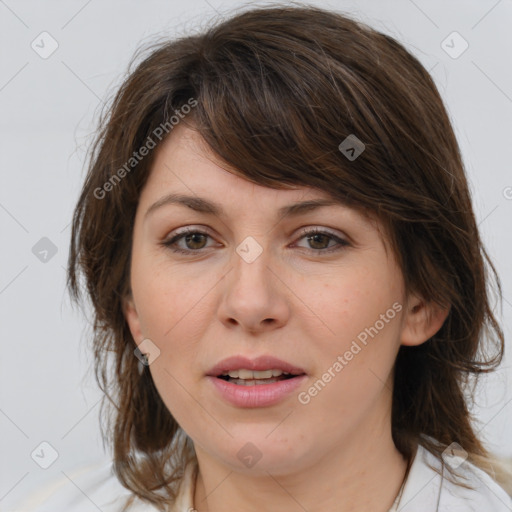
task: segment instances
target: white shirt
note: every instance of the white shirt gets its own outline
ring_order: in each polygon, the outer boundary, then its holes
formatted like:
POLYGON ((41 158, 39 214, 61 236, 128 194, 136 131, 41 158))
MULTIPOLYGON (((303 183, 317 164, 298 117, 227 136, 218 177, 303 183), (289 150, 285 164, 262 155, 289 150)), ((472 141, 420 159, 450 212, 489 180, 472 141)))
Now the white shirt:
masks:
MULTIPOLYGON (((442 470, 442 463, 436 456, 419 446, 397 509, 398 497, 389 512, 465 512, 512 512, 512 499, 488 474, 466 461, 457 469, 457 473, 466 479, 465 483, 474 489, 470 490, 451 482, 446 469, 442 478, 434 469, 442 470)), ((120 512, 131 493, 121 485, 113 473, 111 461, 105 461, 100 463, 66 473, 70 480, 65 476, 35 493, 26 501, 13 509, 12 512, 89 512, 96 509, 94 505, 103 512, 120 512)), ((197 461, 186 467, 172 512, 193 512, 193 501, 197 471, 197 461)), ((129 512, 157 512, 156 507, 137 498, 129 512)))

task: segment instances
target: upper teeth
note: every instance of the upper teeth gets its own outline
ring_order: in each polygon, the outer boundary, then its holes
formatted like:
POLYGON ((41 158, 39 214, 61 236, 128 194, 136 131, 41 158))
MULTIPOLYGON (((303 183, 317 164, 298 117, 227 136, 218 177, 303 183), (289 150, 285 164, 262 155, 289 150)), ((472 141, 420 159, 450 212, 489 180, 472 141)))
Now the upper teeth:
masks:
POLYGON ((262 371, 253 371, 245 369, 241 369, 239 370, 232 370, 221 375, 228 375, 232 378, 245 379, 265 379, 275 377, 282 375, 289 375, 289 373, 281 370, 275 369, 268 370, 262 371))

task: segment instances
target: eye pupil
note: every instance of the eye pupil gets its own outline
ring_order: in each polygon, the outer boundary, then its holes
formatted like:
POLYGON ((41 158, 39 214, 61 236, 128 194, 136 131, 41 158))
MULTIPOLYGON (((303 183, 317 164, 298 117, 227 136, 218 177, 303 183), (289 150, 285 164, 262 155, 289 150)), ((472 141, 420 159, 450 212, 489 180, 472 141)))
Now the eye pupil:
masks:
MULTIPOLYGON (((199 243, 201 246, 200 242, 197 241, 196 237, 204 237, 206 236, 200 233, 194 233, 186 236, 185 239, 187 246, 192 239, 192 243, 199 243)), ((191 247, 195 249, 201 248, 203 247, 191 247)))
MULTIPOLYGON (((322 238, 323 236, 325 243, 325 239, 327 239, 327 243, 329 242, 329 238, 327 235, 319 233, 313 235, 308 237, 308 238, 310 242, 313 241, 313 244, 317 242, 318 242, 318 237, 322 238)), ((324 245, 326 244, 322 244, 320 240, 320 245, 324 245)), ((313 248, 317 248, 319 247, 315 247, 313 248)))

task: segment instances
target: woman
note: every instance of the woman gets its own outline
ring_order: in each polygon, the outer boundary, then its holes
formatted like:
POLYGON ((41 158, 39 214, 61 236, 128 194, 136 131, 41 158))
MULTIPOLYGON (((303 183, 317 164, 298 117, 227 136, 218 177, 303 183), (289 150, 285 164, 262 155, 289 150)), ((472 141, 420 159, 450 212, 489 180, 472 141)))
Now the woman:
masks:
POLYGON ((497 367, 503 354, 503 335, 489 304, 485 263, 497 275, 481 242, 457 142, 438 91, 424 67, 394 39, 339 14, 311 7, 274 7, 245 11, 197 35, 158 45, 125 80, 103 121, 74 216, 68 282, 74 298, 80 298, 80 274, 95 311, 94 349, 98 382, 112 402, 105 435, 113 449, 113 474, 107 466, 92 472, 86 493, 90 498, 102 484, 120 482, 101 503, 102 510, 242 511, 391 511, 512 510, 505 473, 484 447, 472 426, 465 396, 474 377, 497 367))

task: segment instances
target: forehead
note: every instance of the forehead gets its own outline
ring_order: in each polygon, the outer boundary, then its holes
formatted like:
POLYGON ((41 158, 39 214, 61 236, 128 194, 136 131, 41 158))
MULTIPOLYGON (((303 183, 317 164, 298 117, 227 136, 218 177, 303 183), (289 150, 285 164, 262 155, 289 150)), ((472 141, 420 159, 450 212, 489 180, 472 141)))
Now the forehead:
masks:
POLYGON ((173 132, 158 148, 141 200, 145 202, 150 197, 161 196, 166 192, 174 191, 186 196, 209 196, 215 203, 254 201, 262 206, 275 206, 300 200, 314 200, 344 206, 341 202, 325 191, 308 186, 284 184, 279 189, 261 185, 251 181, 239 171, 220 159, 210 148, 197 131, 182 124, 174 128, 173 132))
POLYGON ((140 197, 139 208, 147 216, 154 210, 163 205, 179 204, 187 206, 193 210, 223 218, 250 218, 265 211, 274 219, 296 216, 321 209, 346 220, 356 226, 377 231, 383 243, 387 246, 387 231, 375 213, 363 211, 345 203, 326 191, 308 186, 284 184, 282 189, 277 189, 252 182, 239 171, 220 159, 211 149, 193 125, 188 126, 183 122, 173 128, 172 132, 157 149, 149 177, 140 197))

